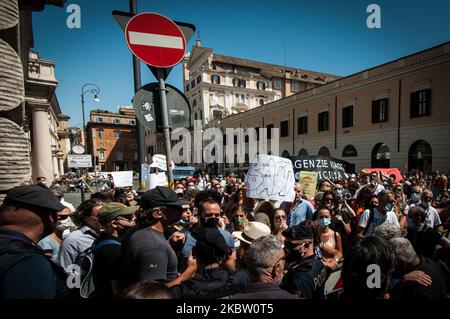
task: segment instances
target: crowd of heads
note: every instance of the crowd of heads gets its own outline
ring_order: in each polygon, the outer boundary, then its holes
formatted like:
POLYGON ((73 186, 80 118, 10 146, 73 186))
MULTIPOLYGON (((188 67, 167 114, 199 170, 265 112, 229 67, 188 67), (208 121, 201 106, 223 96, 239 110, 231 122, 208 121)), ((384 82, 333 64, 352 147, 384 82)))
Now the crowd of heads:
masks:
MULTIPOLYGON (((0 219, 0 226, 25 233, 35 242, 49 235, 56 236, 62 249, 77 230, 82 232, 76 236, 92 236, 89 246, 103 233, 122 241, 122 260, 131 253, 133 239, 141 230, 150 229, 160 232, 169 245, 151 249, 164 251, 165 265, 170 263, 172 251, 176 257, 176 276, 149 277, 141 276, 113 288, 111 297, 135 299, 185 297, 217 298, 222 290, 216 287, 214 294, 206 288, 194 294, 189 283, 215 268, 238 274, 231 282, 240 279, 233 285, 227 280, 223 294, 233 295, 245 290, 246 284, 253 282, 271 283, 285 291, 302 298, 325 298, 329 292, 324 292, 324 283, 335 272, 339 272, 343 285, 329 295, 350 299, 370 299, 403 296, 402 289, 405 279, 426 287, 421 278, 431 278, 431 274, 414 272, 427 256, 441 272, 444 283, 449 274, 448 231, 450 225, 448 176, 438 173, 426 174, 417 170, 401 176, 363 171, 341 180, 320 180, 314 194, 306 194, 300 182, 294 183, 295 199, 282 203, 269 200, 247 197, 246 177, 233 174, 222 176, 203 174, 175 181, 173 189, 160 187, 139 194, 132 189, 110 188, 93 194, 73 211, 64 205, 64 191, 59 187, 46 188, 45 182, 41 179, 38 186, 30 186, 10 192, 3 203, 0 219), (300 274, 313 276, 313 291, 303 291, 300 274), (368 283, 371 267, 378 272, 377 285, 373 290, 368 283), (428 246, 420 239, 425 228, 437 242, 428 246)), ((53 256, 56 263, 62 253, 53 256)))

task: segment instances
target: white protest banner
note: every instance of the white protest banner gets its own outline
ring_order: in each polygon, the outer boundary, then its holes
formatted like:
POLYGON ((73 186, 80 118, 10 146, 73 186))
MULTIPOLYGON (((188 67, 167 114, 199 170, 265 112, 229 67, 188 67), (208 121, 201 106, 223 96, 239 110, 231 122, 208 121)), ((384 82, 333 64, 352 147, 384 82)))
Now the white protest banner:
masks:
POLYGON ((116 172, 111 172, 112 178, 113 176, 114 185, 117 187, 126 187, 133 186, 133 171, 118 171, 116 172))
POLYGON ((247 187, 247 196, 252 198, 273 200, 283 202, 283 201, 292 202, 295 197, 294 186, 295 183, 292 162, 288 159, 276 156, 259 154, 254 162, 250 164, 245 183, 247 187))
POLYGON ((157 186, 167 186, 168 184, 168 180, 166 174, 163 172, 159 172, 161 173, 155 173, 149 174, 149 185, 148 189, 152 189, 156 187, 157 186))
MULTIPOLYGON (((166 157, 165 155, 157 154, 155 154, 152 158, 152 165, 151 163, 150 167, 155 167, 162 171, 166 171, 167 170, 166 157)), ((172 160, 170 164, 172 170, 175 166, 172 160)))

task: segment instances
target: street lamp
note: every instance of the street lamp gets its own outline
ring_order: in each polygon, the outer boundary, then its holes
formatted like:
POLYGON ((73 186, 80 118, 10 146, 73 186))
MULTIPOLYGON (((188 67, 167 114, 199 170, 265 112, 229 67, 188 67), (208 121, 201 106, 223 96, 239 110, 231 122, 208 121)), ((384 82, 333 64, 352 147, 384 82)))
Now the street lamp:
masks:
MULTIPOLYGON (((86 136, 85 117, 84 102, 85 102, 84 98, 85 94, 90 93, 94 95, 93 101, 95 102, 99 102, 100 100, 98 97, 99 91, 100 93, 100 88, 95 84, 91 83, 87 83, 82 86, 81 91, 82 116, 83 122, 83 130, 82 132, 83 136, 84 152, 85 154, 87 149, 86 136)), ((84 189, 83 180, 81 180, 81 201, 84 202, 85 198, 84 193, 84 189)), ((78 172, 80 176, 80 171, 78 168, 78 172)))
POLYGON ((93 102, 99 102, 100 100, 98 97, 99 91, 100 93, 100 88, 95 84, 91 83, 87 83, 82 86, 81 93, 82 112, 83 118, 83 138, 85 149, 86 151, 86 140, 85 121, 84 100, 84 96, 86 93, 90 93, 94 94, 93 102))

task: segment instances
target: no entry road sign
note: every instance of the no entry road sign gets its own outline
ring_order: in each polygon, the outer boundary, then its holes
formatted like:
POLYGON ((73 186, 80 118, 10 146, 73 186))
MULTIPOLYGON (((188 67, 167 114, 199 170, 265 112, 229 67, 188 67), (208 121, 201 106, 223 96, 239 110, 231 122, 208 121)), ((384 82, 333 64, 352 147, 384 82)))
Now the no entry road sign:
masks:
POLYGON ((186 42, 182 31, 174 22, 166 17, 156 13, 142 13, 136 15, 130 19, 125 28, 125 36, 128 46, 135 56, 145 63, 152 66, 160 68, 166 68, 171 67, 179 63, 183 58, 186 48, 186 42))

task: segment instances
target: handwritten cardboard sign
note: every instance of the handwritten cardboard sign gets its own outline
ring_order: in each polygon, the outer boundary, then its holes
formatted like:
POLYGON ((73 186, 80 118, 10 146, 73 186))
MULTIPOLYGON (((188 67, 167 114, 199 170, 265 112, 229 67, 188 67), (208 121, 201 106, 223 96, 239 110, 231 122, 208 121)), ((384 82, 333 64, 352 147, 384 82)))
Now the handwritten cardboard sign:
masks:
POLYGON ((316 172, 301 171, 299 181, 303 188, 303 193, 309 197, 310 198, 314 198, 316 193, 317 182, 318 178, 318 173, 316 172))
POLYGON ((133 171, 118 171, 116 172, 111 172, 110 174, 112 175, 114 183, 115 186, 120 188, 121 187, 126 187, 133 186, 133 171))
POLYGON ((294 187, 294 174, 291 161, 288 159, 269 155, 259 154, 250 166, 247 175, 245 183, 247 187, 247 196, 251 198, 272 200, 279 201, 285 201, 289 202, 293 200, 295 196, 294 187))

